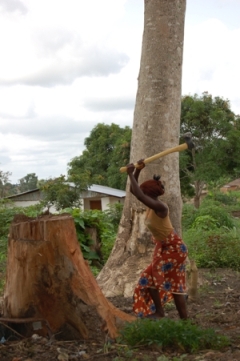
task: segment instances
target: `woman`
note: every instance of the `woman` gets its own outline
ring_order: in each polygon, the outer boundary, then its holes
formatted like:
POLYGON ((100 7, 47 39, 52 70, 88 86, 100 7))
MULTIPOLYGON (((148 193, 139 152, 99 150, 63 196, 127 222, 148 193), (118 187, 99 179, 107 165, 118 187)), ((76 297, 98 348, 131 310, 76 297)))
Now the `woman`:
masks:
POLYGON ((151 232, 155 246, 152 262, 143 272, 134 293, 134 302, 133 311, 140 317, 159 318, 164 317, 164 312, 163 305, 173 299, 181 319, 187 319, 186 296, 185 271, 185 263, 187 256, 187 248, 180 237, 176 233, 173 228, 169 216, 169 211, 167 205, 157 198, 164 194, 164 187, 161 182, 159 177, 154 176, 154 179, 147 181, 138 186, 138 178, 141 171, 145 166, 143 159, 138 162, 140 168, 136 168, 132 163, 127 166, 127 170, 131 183, 131 191, 137 199, 148 207, 146 214, 145 224, 151 232))

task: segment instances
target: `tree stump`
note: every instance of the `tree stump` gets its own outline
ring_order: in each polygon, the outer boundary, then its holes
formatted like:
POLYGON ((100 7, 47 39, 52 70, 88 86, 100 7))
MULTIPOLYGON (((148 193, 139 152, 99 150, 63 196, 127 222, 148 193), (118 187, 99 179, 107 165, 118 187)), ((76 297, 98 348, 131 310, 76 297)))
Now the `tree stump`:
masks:
POLYGON ((79 337, 87 338, 89 333, 84 321, 85 317, 84 310, 87 304, 103 319, 104 329, 111 338, 116 338, 118 331, 117 325, 119 320, 131 322, 135 317, 125 313, 115 307, 110 301, 105 298, 94 277, 87 262, 83 258, 76 234, 73 218, 69 215, 50 216, 46 215, 34 219, 23 216, 17 216, 11 224, 8 242, 8 254, 6 278, 3 305, 3 318, 17 319, 28 318, 39 320, 44 319, 41 328, 41 333, 48 333, 46 323, 53 333, 57 333, 68 324, 78 332, 79 337))

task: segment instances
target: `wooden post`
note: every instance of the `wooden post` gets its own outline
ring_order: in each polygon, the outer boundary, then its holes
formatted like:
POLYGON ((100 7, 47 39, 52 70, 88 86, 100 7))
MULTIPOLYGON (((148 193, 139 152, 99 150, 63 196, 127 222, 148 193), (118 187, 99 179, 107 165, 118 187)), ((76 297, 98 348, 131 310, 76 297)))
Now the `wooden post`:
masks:
POLYGON ((196 265, 195 260, 190 260, 190 265, 188 273, 189 283, 188 295, 190 300, 194 302, 197 298, 198 294, 198 270, 196 265))

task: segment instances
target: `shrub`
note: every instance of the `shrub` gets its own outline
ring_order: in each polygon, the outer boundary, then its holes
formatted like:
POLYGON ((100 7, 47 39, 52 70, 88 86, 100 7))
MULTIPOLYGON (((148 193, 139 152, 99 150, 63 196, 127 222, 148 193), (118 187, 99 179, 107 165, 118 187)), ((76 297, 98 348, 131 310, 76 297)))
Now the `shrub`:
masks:
POLYGON ((89 260, 90 264, 94 264, 94 260, 100 261, 98 265, 105 263, 108 258, 113 246, 116 236, 116 228, 117 220, 116 215, 110 217, 111 214, 109 210, 107 213, 97 210, 91 210, 83 211, 78 208, 73 209, 66 209, 62 211, 67 212, 71 214, 73 218, 75 223, 78 240, 81 246, 82 252, 85 259, 89 260), (100 247, 98 250, 93 250, 92 245, 93 245, 93 241, 87 233, 85 228, 96 228, 100 247), (113 217, 116 220, 113 223, 113 217))
POLYGON ((194 205, 190 204, 185 204, 183 205, 182 214, 182 225, 183 231, 189 229, 192 225, 194 221, 198 215, 199 214, 199 210, 194 207, 194 205))
POLYGON ((235 270, 240 270, 240 232, 235 228, 231 230, 223 228, 218 228, 203 231, 201 228, 197 229, 192 228, 185 232, 184 231, 183 237, 188 249, 189 254, 189 258, 195 260, 198 267, 204 267, 209 268, 214 267, 225 268, 231 268, 235 270))
POLYGON ((234 227, 234 222, 233 218, 225 208, 220 206, 222 205, 217 202, 208 202, 206 199, 201 205, 199 209, 199 216, 209 216, 209 215, 214 219, 216 226, 221 227, 225 227, 231 229, 234 227))

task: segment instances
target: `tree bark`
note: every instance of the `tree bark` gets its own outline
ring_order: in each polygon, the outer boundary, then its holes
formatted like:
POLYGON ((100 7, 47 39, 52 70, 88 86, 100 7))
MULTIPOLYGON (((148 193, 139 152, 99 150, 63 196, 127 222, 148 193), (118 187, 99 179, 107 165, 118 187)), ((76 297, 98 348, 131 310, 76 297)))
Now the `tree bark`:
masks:
MULTIPOLYGON (((145 0, 144 29, 142 44, 142 51, 133 125, 130 162, 135 162, 142 158, 146 158, 169 148, 176 147, 179 143, 180 116, 181 106, 181 89, 182 61, 186 0, 145 0)), ((149 264, 153 247, 151 243, 150 236, 144 225, 145 209, 129 192, 129 183, 127 182, 125 203, 116 241, 109 259, 97 279, 100 286, 106 295, 111 296, 122 294, 126 296, 132 296, 134 286, 141 271, 149 264)), ((140 182, 152 178, 153 174, 161 174, 161 179, 165 184, 165 194, 162 198, 169 206, 172 223, 177 232, 181 235, 181 213, 182 203, 180 191, 179 172, 179 153, 173 153, 147 165, 141 174, 140 182)))
POLYGON ((24 216, 17 217, 11 225, 8 243, 8 253, 6 283, 4 294, 3 313, 3 318, 23 318, 42 319, 46 321, 42 326, 40 332, 45 335, 49 330, 44 326, 48 325, 53 333, 57 333, 63 330, 65 326, 69 325, 78 332, 79 337, 88 338, 88 330, 85 324, 86 318, 84 311, 88 305, 103 319, 104 329, 113 339, 117 336, 118 330, 116 324, 117 320, 130 321, 135 320, 133 316, 126 314, 113 306, 105 297, 99 287, 87 263, 83 258, 77 238, 73 218, 67 214, 61 216, 45 216, 34 219, 30 219, 24 216))

